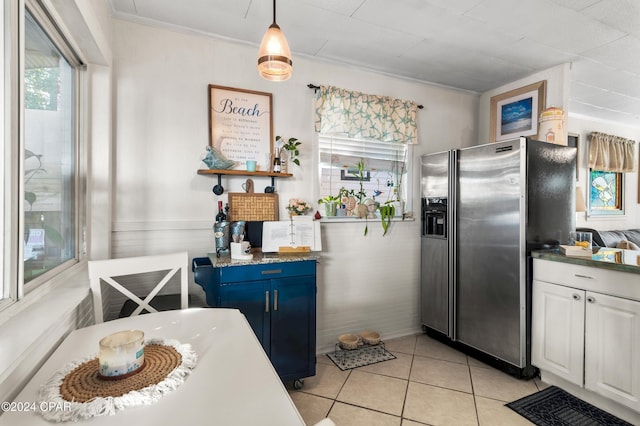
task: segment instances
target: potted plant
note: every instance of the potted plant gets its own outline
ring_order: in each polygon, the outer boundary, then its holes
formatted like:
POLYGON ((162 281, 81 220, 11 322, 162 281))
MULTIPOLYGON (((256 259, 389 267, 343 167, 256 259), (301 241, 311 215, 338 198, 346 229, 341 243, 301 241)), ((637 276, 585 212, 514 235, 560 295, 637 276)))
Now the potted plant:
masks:
POLYGON ((325 204, 325 216, 336 216, 336 211, 337 205, 340 200, 340 196, 333 196, 329 195, 325 197, 318 200, 318 204, 325 204))
POLYGON ((299 166, 300 166, 300 161, 298 157, 300 153, 298 148, 302 143, 296 138, 290 138, 286 141, 280 136, 276 136, 276 143, 281 145, 281 161, 283 161, 282 157, 285 152, 288 157, 288 160, 284 160, 286 165, 289 162, 291 162, 299 166))

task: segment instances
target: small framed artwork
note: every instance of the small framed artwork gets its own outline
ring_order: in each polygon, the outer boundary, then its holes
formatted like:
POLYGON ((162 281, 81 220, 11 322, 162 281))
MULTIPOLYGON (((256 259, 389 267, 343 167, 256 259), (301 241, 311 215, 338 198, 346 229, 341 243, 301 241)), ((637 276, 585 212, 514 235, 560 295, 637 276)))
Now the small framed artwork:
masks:
POLYGON ((522 136, 533 136, 538 134, 538 119, 545 106, 546 100, 546 79, 514 90, 497 95, 492 97, 490 103, 490 142, 496 142, 511 139, 522 136))
POLYGON ((568 146, 577 148, 576 163, 576 181, 579 181, 580 160, 580 155, 579 134, 575 133, 568 133, 567 147, 568 146))
POLYGON ((219 152, 228 160, 235 163, 233 169, 246 170, 246 160, 256 161, 256 171, 269 171, 273 152, 273 131, 272 94, 263 92, 213 85, 208 85, 209 145, 219 152))

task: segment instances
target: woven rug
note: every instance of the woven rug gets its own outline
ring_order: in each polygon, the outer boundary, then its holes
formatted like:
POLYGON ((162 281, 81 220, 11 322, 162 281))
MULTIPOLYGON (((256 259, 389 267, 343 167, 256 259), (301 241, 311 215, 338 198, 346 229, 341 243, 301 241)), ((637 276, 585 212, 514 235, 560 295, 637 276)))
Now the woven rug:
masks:
POLYGON ((369 346, 351 350, 337 350, 327 355, 334 363, 342 371, 385 361, 397 358, 385 349, 384 345, 377 345, 375 346, 369 346))
POLYGON ((632 426, 632 425, 586 402, 579 399, 557 387, 552 386, 541 391, 507 404, 508 407, 538 426, 596 426, 600 425, 607 426, 632 426))
POLYGON ((38 407, 60 406, 65 408, 60 410, 37 410, 45 419, 56 422, 67 421, 75 422, 97 416, 111 415, 128 407, 153 404, 167 393, 177 388, 191 372, 198 358, 189 344, 181 344, 174 340, 150 339, 145 342, 145 363, 138 373, 119 380, 105 380, 98 378, 99 364, 96 356, 70 362, 54 374, 40 389, 38 407))

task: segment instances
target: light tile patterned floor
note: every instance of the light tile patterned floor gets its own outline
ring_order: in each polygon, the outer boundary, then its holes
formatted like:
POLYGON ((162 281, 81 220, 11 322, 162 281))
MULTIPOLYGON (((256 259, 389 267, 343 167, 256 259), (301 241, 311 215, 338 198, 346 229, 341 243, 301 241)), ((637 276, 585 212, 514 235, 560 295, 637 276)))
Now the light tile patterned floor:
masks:
POLYGON ((291 397, 308 425, 312 425, 328 416, 339 426, 393 426, 448 425, 463 426, 467 425, 516 426, 533 424, 503 405, 546 387, 538 380, 519 380, 491 367, 425 335, 418 335, 387 341, 386 348, 395 355, 396 359, 343 372, 326 356, 318 356, 316 376, 305 379, 303 390, 289 390, 291 397))

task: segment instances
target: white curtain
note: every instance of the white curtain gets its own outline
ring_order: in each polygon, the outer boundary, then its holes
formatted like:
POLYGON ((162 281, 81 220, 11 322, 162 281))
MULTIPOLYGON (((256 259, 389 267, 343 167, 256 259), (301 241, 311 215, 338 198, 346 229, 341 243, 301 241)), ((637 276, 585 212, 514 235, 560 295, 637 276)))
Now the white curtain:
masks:
POLYGON ((620 137, 597 132, 590 133, 589 156, 589 168, 596 170, 618 172, 635 172, 637 163, 636 158, 636 142, 631 140, 620 137))

